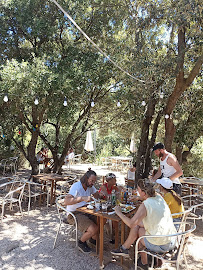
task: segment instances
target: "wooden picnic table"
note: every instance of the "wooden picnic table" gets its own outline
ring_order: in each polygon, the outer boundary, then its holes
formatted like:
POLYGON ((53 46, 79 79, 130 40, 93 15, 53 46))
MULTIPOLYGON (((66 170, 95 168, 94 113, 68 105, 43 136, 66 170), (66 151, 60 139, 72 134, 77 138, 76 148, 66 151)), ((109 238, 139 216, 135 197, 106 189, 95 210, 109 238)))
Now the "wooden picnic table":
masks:
MULTIPOLYGON (((104 231, 105 219, 109 219, 113 221, 114 221, 115 227, 115 248, 118 248, 119 240, 119 222, 121 222, 121 244, 123 244, 125 239, 124 240, 125 234, 125 223, 115 214, 113 214, 109 215, 108 212, 102 212, 102 210, 93 209, 91 210, 86 207, 88 206, 82 206, 84 207, 77 208, 77 211, 93 215, 97 217, 97 222, 99 226, 99 249, 98 248, 98 240, 97 238, 96 245, 96 251, 97 255, 99 253, 99 257, 100 269, 103 269, 104 267, 103 249, 104 247, 104 231)), ((133 214, 137 211, 137 207, 131 211, 127 214, 125 215, 130 216, 133 214)), ((123 259, 121 256, 121 264, 123 264, 123 259)), ((112 212, 112 211, 113 210, 109 211, 112 212)))

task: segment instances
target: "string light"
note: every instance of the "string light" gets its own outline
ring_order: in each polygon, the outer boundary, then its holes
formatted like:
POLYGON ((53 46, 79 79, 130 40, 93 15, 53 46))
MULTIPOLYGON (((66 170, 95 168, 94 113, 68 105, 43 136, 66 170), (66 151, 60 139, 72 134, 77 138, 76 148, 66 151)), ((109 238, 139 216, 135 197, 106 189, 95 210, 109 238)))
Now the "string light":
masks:
POLYGON ((163 99, 164 95, 164 93, 162 91, 160 94, 160 98, 163 99))
POLYGON ((165 119, 169 119, 169 115, 167 113, 165 116, 165 119))
POLYGON ((37 105, 39 104, 39 100, 37 96, 34 101, 34 104, 37 105))
POLYGON ((141 104, 143 106, 147 105, 145 104, 147 103, 143 100, 141 104))
POLYGON ((118 107, 122 106, 121 105, 120 101, 118 99, 117 106, 118 107))
POLYGON ((65 96, 64 99, 63 106, 66 107, 67 105, 67 98, 65 96))
POLYGON ((91 103, 91 107, 94 107, 95 105, 94 101, 92 99, 91 103))
POLYGON ((5 101, 3 102, 8 102, 8 95, 6 93, 3 100, 5 101))

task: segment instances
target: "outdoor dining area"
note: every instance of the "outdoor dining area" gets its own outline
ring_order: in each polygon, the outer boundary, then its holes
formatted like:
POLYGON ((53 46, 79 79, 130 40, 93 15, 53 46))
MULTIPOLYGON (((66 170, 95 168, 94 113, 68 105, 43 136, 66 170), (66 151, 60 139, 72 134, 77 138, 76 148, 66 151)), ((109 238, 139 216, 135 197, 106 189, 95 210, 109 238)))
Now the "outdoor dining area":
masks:
POLYGON ((0 270, 123 270, 203 270, 203 98, 201 73, 203 64, 202 37, 201 1, 128 1, 110 0, 106 1, 18 0, 0 1, 1 14, 0 33, 1 46, 0 61, 0 264, 0 270))
MULTIPOLYGON (((185 211, 181 213, 181 218, 179 221, 179 230, 171 236, 178 239, 174 250, 164 254, 154 253, 149 250, 140 250, 138 244, 142 237, 138 239, 127 257, 113 255, 109 252, 113 249, 113 245, 116 251, 127 239, 130 229, 115 211, 115 206, 120 205, 123 214, 130 219, 136 214, 142 202, 138 196, 136 186, 128 188, 125 180, 122 187, 113 197, 112 193, 107 200, 101 199, 97 200, 93 198, 82 206, 77 208, 77 212, 95 217, 95 221, 99 229, 95 241, 95 246, 93 245, 93 252, 94 256, 98 257, 99 268, 102 269, 112 264, 116 267, 121 267, 125 269, 139 269, 137 262, 141 251, 151 255, 153 259, 151 263, 156 266, 156 259, 164 262, 164 266, 167 262, 171 265, 175 264, 178 270, 178 265, 187 265, 187 260, 185 254, 188 241, 196 230, 196 226, 202 226, 203 218, 203 189, 203 181, 195 177, 181 178, 183 194, 182 199, 185 211), (108 243, 109 239, 114 239, 111 244, 108 243), (135 201, 130 201, 133 195, 135 201)), ((59 175, 51 173, 34 175, 31 178, 21 177, 17 174, 0 177, 1 218, 1 224, 6 224, 7 220, 5 216, 9 211, 13 212, 13 208, 22 216, 22 220, 27 216, 29 217, 34 209, 39 209, 39 211, 50 211, 56 215, 56 221, 53 232, 53 239, 52 246, 54 250, 60 248, 61 240, 65 239, 71 242, 73 248, 78 249, 79 238, 81 235, 77 218, 74 213, 67 210, 64 201, 71 188, 74 183, 80 182, 80 176, 71 171, 59 175), (66 216, 72 216, 74 222, 69 224, 66 220, 66 216)), ((101 177, 102 185, 105 181, 105 177, 101 177)), ((84 256, 90 256, 88 253, 84 256)), ((119 156, 118 160, 122 160, 119 156)), ((117 171, 115 167, 115 175, 117 171)), ((66 245, 69 245, 67 241, 66 245)))

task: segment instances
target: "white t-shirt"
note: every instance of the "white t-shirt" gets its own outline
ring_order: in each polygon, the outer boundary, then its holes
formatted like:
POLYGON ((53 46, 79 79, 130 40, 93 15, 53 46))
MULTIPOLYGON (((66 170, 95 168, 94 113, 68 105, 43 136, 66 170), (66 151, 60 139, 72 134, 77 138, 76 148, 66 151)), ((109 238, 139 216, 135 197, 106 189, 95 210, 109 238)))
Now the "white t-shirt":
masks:
MULTIPOLYGON (((75 197, 88 196, 92 195, 90 194, 95 194, 97 191, 95 187, 94 186, 86 188, 88 189, 86 190, 85 191, 80 181, 79 181, 75 183, 71 186, 69 193, 70 194, 75 197)), ((66 209, 71 212, 77 211, 76 210, 76 209, 85 205, 87 203, 84 201, 71 205, 67 205, 66 209)))
POLYGON ((128 170, 127 177, 127 179, 131 180, 135 180, 135 172, 130 172, 132 171, 128 170))
POLYGON ((68 158, 69 159, 73 159, 74 157, 74 152, 70 152, 72 153, 69 153, 68 158))

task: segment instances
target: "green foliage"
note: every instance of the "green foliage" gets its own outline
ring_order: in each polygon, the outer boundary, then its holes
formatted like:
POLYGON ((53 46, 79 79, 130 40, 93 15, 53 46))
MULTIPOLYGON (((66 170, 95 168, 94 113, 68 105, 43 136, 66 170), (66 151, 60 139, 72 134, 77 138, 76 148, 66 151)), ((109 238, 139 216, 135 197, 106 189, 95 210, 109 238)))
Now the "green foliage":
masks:
POLYGON ((188 160, 187 164, 183 164, 184 177, 185 176, 194 176, 203 179, 203 137, 200 137, 196 142, 192 149, 191 148, 191 153, 187 160, 188 160))

